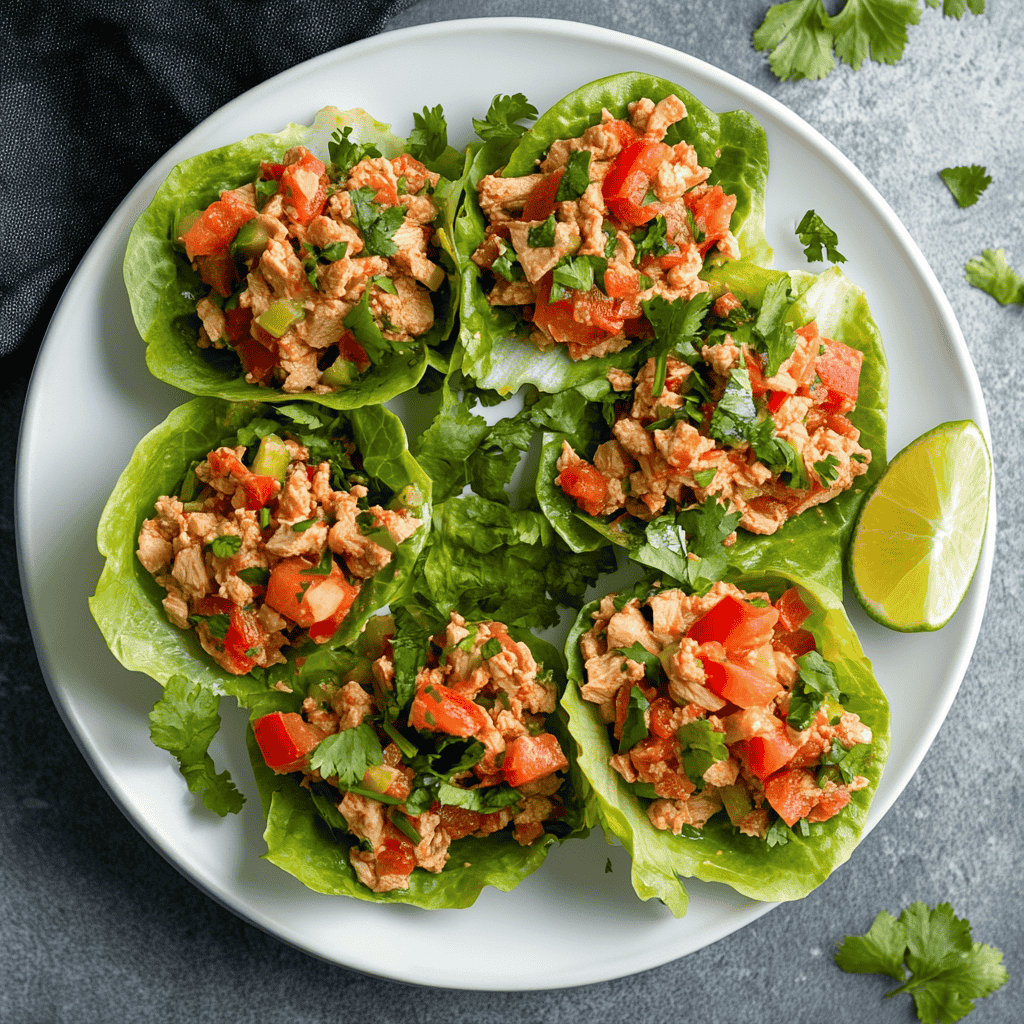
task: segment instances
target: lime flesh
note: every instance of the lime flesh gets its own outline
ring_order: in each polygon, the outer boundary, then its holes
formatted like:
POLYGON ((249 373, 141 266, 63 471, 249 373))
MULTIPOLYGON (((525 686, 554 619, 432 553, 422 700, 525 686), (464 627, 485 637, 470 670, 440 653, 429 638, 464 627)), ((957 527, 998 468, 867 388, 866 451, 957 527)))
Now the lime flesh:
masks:
POLYGON ((849 559, 852 587, 867 614, 887 627, 904 632, 936 630, 946 624, 962 602, 979 563, 986 528, 991 482, 991 458, 982 432, 972 420, 945 422, 913 441, 894 458, 862 506, 851 541, 849 559))

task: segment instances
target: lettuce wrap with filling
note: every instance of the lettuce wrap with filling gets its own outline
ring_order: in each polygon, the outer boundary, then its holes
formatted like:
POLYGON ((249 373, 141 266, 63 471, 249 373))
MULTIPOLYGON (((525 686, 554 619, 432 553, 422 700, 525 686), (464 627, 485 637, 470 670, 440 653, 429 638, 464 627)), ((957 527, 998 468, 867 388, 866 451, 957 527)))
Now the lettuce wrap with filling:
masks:
MULTIPOLYGON (((855 478, 850 489, 789 519, 773 534, 760 536, 739 528, 736 543, 727 550, 730 563, 739 571, 772 566, 822 584, 837 594, 842 593, 842 555, 863 496, 885 469, 888 372, 882 340, 863 293, 836 266, 818 275, 770 270, 732 262, 710 273, 714 296, 730 293, 759 310, 770 287, 785 305, 779 309, 782 322, 797 328, 814 320, 821 335, 863 353, 856 406, 846 417, 860 433, 859 445, 872 454, 866 472, 855 478)), ((694 512, 669 507, 646 523, 631 516, 591 516, 555 483, 564 442, 568 442, 582 458, 591 459, 598 446, 611 438, 610 422, 618 395, 607 380, 594 380, 556 397, 564 408, 545 433, 536 483, 539 504, 560 535, 575 550, 592 550, 608 541, 627 550, 631 558, 681 579, 686 578, 687 546, 684 523, 694 512)), ((765 420, 764 402, 748 395, 754 424, 765 420)), ((656 342, 663 352, 678 341, 669 334, 656 342)))
POLYGON ((399 138, 363 111, 325 107, 310 126, 291 124, 277 134, 260 134, 183 161, 172 170, 130 233, 124 264, 124 276, 135 322, 147 346, 146 365, 156 377, 189 393, 240 401, 312 400, 337 410, 381 403, 416 385, 429 363, 444 365, 442 347, 452 332, 458 299, 452 226, 461 191, 462 157, 448 143, 441 107, 420 114, 410 140, 399 138), (312 181, 309 208, 287 205, 280 219, 265 222, 258 216, 294 193, 283 175, 281 161, 295 160, 301 154, 293 179, 312 181), (353 166, 365 158, 378 163, 360 177, 359 206, 332 207, 332 196, 346 185, 353 166), (433 184, 399 174, 401 154, 415 155, 439 179, 433 184), (388 319, 397 303, 407 301, 421 321, 411 337, 388 319), (385 257, 405 251, 406 242, 414 254, 399 274, 385 257), (215 255, 188 254, 180 239, 202 229, 197 251, 215 255), (429 261, 416 241, 417 232, 432 230, 429 261), (431 199, 432 223, 413 209, 431 199), (249 206, 242 225, 232 219, 238 204, 249 206), (391 277, 403 277, 399 291, 391 277))
MULTIPOLYGON (((601 121, 603 109, 616 119, 629 118, 629 105, 646 97, 655 103, 675 95, 686 106, 685 118, 669 126, 664 145, 689 144, 701 167, 711 169, 706 185, 736 199, 729 226, 742 259, 769 264, 773 256, 764 234, 764 197, 769 161, 765 132, 752 116, 740 110, 717 115, 682 87, 653 76, 634 72, 614 75, 583 86, 556 103, 517 141, 506 124, 490 130, 485 123, 476 123, 484 143, 472 145, 467 152, 465 200, 456 221, 456 246, 460 260, 462 284, 458 354, 462 369, 481 385, 508 393, 529 382, 543 391, 556 392, 602 375, 611 366, 631 365, 636 358, 636 341, 619 353, 573 362, 561 346, 541 353, 529 339, 532 325, 524 321, 518 306, 499 306, 488 303, 486 281, 472 257, 487 235, 487 221, 479 200, 477 187, 489 174, 511 179, 531 174, 557 140, 573 139, 601 121)), ((659 249, 649 231, 659 218, 642 228, 650 252, 676 251, 669 244, 659 249)), ((725 257, 714 249, 704 255, 707 269, 725 257)), ((597 300, 600 283, 588 293, 597 300)))
MULTIPOLYGON (((749 592, 766 592, 773 602, 793 586, 809 614, 801 627, 813 636, 820 657, 831 663, 841 698, 829 706, 856 714, 872 734, 870 749, 853 747, 862 755, 855 772, 861 778, 850 802, 831 818, 810 825, 805 819, 788 828, 779 818, 763 838, 739 832, 725 806, 698 828, 683 824, 678 834, 655 828, 647 812, 653 801, 637 796, 637 784, 629 784, 608 762, 616 750, 600 707, 580 695, 585 673, 579 638, 593 626, 592 616, 602 602, 594 601, 583 608, 567 639, 568 686, 562 703, 569 715, 569 729, 576 740, 588 825, 600 824, 610 840, 617 838, 632 856, 632 882, 641 899, 660 898, 678 918, 686 913, 688 898, 681 876, 721 882, 754 899, 773 902, 799 899, 808 894, 851 856, 865 828, 869 809, 888 753, 890 709, 839 600, 826 589, 789 573, 760 572, 731 577, 731 582, 749 592)), ((644 584, 618 598, 646 597, 651 588, 644 584)), ((840 748, 829 772, 843 753, 840 748)))
POLYGON ((430 527, 431 481, 408 452, 404 429, 397 417, 381 405, 337 413, 309 404, 274 405, 250 402, 234 403, 212 398, 197 398, 176 409, 140 442, 104 508, 97 532, 97 547, 106 560, 89 607, 113 654, 128 670, 144 672, 162 684, 177 674, 207 689, 234 696, 242 703, 295 672, 296 660, 314 653, 323 655, 354 640, 371 614, 401 596, 430 527), (253 451, 266 435, 278 435, 306 447, 313 458, 330 461, 336 477, 367 487, 369 501, 384 507, 408 509, 423 525, 396 546, 389 563, 362 583, 350 608, 331 638, 321 645, 310 639, 285 648, 286 662, 235 676, 215 663, 200 645, 196 630, 175 627, 167 618, 162 603, 166 593, 136 557, 141 526, 154 512, 154 503, 163 495, 178 495, 197 464, 219 446, 245 445, 253 451))

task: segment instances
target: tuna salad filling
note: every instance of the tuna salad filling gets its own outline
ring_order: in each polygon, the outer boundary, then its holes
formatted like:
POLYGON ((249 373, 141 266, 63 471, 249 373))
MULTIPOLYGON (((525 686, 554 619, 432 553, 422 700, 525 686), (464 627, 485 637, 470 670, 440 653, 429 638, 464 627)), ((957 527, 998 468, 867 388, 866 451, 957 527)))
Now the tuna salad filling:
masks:
POLYGON ((348 168, 339 153, 356 148, 338 135, 331 153, 339 162, 326 165, 302 145, 286 151, 281 164, 262 162, 255 181, 230 191, 180 226, 179 239, 209 292, 195 304, 200 323, 199 348, 232 349, 242 362, 247 383, 275 387, 287 393, 329 393, 345 388, 376 362, 375 349, 402 345, 426 334, 435 325, 432 295, 446 278, 438 262, 432 225, 439 212, 431 196, 440 176, 406 153, 392 159, 368 154, 348 168))
POLYGON ((542 350, 564 343, 572 360, 581 360, 621 351, 635 340, 652 337, 642 304, 658 295, 666 300, 688 299, 710 287, 698 276, 711 249, 727 259, 738 259, 741 252, 729 226, 737 198, 708 183, 711 169, 701 166, 693 146, 683 140, 672 147, 663 141, 669 128, 687 116, 683 101, 671 94, 657 103, 647 97, 629 104, 629 120, 617 119, 605 108, 600 121, 576 138, 555 140, 533 174, 505 177, 499 172, 482 178, 478 184, 479 205, 487 221, 486 236, 471 258, 493 278, 486 298, 493 307, 518 307, 523 318, 533 323, 532 339, 542 350))
POLYGON ((701 829, 713 815, 723 813, 740 833, 771 842, 780 821, 790 829, 828 820, 843 811, 854 792, 870 784, 863 773, 873 757, 871 729, 845 707, 831 664, 817 652, 814 636, 802 626, 810 613, 793 587, 772 604, 766 593, 749 593, 719 581, 704 596, 689 596, 677 589, 657 590, 643 601, 606 596, 593 614, 594 626, 579 638, 586 673, 580 696, 598 705, 613 737, 610 765, 645 803, 647 816, 655 828, 681 834, 685 828, 701 829))
POLYGON ((634 376, 615 368, 607 376, 616 400, 609 439, 597 447, 589 461, 563 441, 555 482, 588 516, 630 515, 646 522, 665 512, 715 498, 741 514, 739 526, 755 534, 773 534, 791 517, 841 494, 868 470, 872 453, 860 444, 860 433, 847 416, 856 406, 863 352, 820 335, 814 320, 796 329, 784 325, 772 329, 773 338, 788 337, 782 350, 756 343, 752 323, 756 315, 728 291, 713 302, 711 326, 673 353, 649 358, 634 376))
POLYGON ((407 888, 413 870, 441 873, 449 859, 451 844, 465 837, 485 837, 508 828, 521 846, 530 845, 566 813, 559 794, 567 764, 557 737, 545 728, 546 717, 555 711, 556 685, 525 644, 513 639, 500 621, 467 622, 454 611, 446 627, 432 638, 425 662, 417 665, 408 698, 402 704, 395 673, 403 674, 392 643, 395 627, 390 615, 371 620, 364 634, 366 655, 335 682, 318 684, 303 701, 301 712, 274 712, 256 719, 253 734, 266 765, 278 774, 298 773, 330 825, 344 828, 355 841, 348 854, 358 880, 376 894, 407 888))
POLYGON ((203 648, 227 672, 238 675, 287 661, 281 649, 310 639, 321 645, 330 639, 348 613, 363 584, 390 563, 398 546, 422 526, 406 509, 369 505, 366 485, 349 480, 348 489, 333 489, 331 462, 311 463, 308 449, 295 441, 272 434, 263 437, 253 459, 247 463, 245 445, 218 447, 196 465, 176 496, 160 496, 155 505, 156 516, 142 522, 136 557, 166 593, 162 603, 169 621, 183 630, 194 629, 203 648))

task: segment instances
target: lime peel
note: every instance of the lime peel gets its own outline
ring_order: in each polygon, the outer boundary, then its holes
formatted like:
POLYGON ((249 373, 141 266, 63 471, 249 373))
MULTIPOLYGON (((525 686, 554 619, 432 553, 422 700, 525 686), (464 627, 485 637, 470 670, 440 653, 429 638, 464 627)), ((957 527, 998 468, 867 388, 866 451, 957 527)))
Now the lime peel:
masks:
POLYGON ((863 503, 851 540, 848 559, 852 589, 869 616, 889 628, 903 632, 933 631, 948 623, 961 603, 979 564, 987 523, 992 474, 990 453, 981 429, 971 419, 943 423, 917 438, 896 455, 863 503))

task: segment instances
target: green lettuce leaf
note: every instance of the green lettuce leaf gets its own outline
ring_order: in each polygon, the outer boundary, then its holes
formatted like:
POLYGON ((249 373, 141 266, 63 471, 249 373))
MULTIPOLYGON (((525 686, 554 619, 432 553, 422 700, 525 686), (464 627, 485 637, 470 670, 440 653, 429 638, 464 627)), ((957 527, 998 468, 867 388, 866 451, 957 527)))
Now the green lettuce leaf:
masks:
MULTIPOLYGON (((451 843, 449 861, 437 875, 417 868, 411 875, 409 889, 375 894, 358 881, 348 855, 356 840, 344 829, 334 806, 299 785, 298 776, 274 774, 265 764, 249 728, 248 748, 266 822, 264 858, 292 875, 312 890, 330 895, 343 895, 378 903, 401 903, 428 909, 456 909, 471 906, 486 885, 509 892, 541 865, 551 847, 571 836, 585 834, 583 808, 566 781, 563 785, 567 816, 529 846, 520 846, 509 829, 482 838, 466 837, 451 843)), ((566 687, 563 657, 552 645, 524 630, 511 627, 510 636, 528 645, 539 665, 553 673, 560 696, 566 687)), ((298 711, 306 691, 306 673, 298 677, 293 694, 270 693, 253 712, 254 719, 273 710, 298 711)), ((555 734, 572 766, 574 745, 563 712, 548 716, 546 727, 555 734)))
POLYGON ((244 705, 276 681, 294 673, 296 657, 329 658, 333 649, 352 641, 375 610, 401 597, 430 526, 431 482, 407 450, 404 429, 396 416, 380 405, 340 414, 363 457, 363 469, 369 480, 371 498, 386 506, 391 501, 409 508, 425 525, 400 545, 390 565, 365 583, 334 638, 322 646, 311 643, 290 650, 288 664, 238 677, 223 670, 203 651, 193 630, 184 631, 167 621, 161 603, 165 593, 134 556, 142 520, 152 516, 156 498, 177 493, 189 467, 221 443, 236 444, 238 432, 272 429, 295 436, 308 446, 327 445, 329 434, 324 424, 337 415, 310 405, 278 406, 260 403, 231 403, 212 398, 198 398, 178 408, 141 440, 107 503, 98 526, 97 545, 106 561, 89 607, 111 651, 127 669, 146 673, 164 685, 171 676, 184 675, 194 683, 232 696, 244 705))
MULTIPOLYGON (((784 319, 797 326, 816 318, 821 334, 864 352, 857 406, 848 418, 861 432, 861 445, 873 452, 870 467, 847 492, 790 520, 773 536, 756 536, 740 529, 736 543, 729 551, 729 561, 736 569, 745 571, 772 566, 825 585, 836 594, 842 594, 843 553, 864 495, 881 475, 886 463, 886 430, 888 395, 888 371, 881 336, 868 307, 864 293, 835 266, 819 275, 793 271, 789 276, 794 296, 784 319)), ((544 435, 536 485, 537 498, 543 512, 566 543, 575 551, 592 551, 609 541, 628 550, 631 558, 681 579, 682 564, 679 544, 673 544, 668 525, 660 518, 646 528, 636 520, 615 525, 585 514, 554 482, 564 434, 549 431, 544 435)), ((730 263, 708 274, 715 285, 757 305, 770 284, 785 276, 785 272, 762 269, 748 264, 730 263)), ((585 414, 590 425, 599 424, 604 413, 596 407, 585 414)), ((605 431, 580 456, 591 457, 596 444, 610 436, 605 431)), ((597 382, 590 384, 592 395, 597 382)))
POLYGON ((480 269, 469 259, 485 235, 485 219, 478 205, 476 186, 482 178, 504 166, 506 177, 533 173, 535 160, 544 154, 556 139, 576 137, 599 119, 603 107, 617 117, 628 117, 628 104, 646 95, 656 101, 676 93, 687 107, 688 117, 670 129, 665 141, 672 145, 684 139, 696 148, 701 164, 712 169, 710 180, 738 198, 732 221, 743 259, 769 264, 773 256, 764 233, 764 197, 769 160, 765 131, 752 116, 740 110, 717 115, 685 89, 658 77, 632 72, 597 80, 571 93, 542 115, 522 139, 495 138, 467 149, 464 202, 456 220, 455 235, 462 279, 459 342, 463 369, 483 386, 511 393, 527 382, 544 392, 556 392, 605 375, 610 366, 630 366, 637 360, 636 346, 612 356, 573 363, 561 346, 542 354, 528 341, 530 329, 512 309, 489 306, 480 283, 480 269))
POLYGON ((803 627, 814 633, 820 654, 834 665, 839 687, 851 697, 848 705, 873 731, 874 758, 864 773, 870 785, 854 793, 851 804, 832 820, 810 826, 808 836, 793 830, 785 844, 772 845, 737 832, 722 814, 714 815, 703 829, 681 838, 652 827, 642 801, 607 763, 614 752, 598 706, 582 699, 578 690, 585 678, 578 638, 590 628, 599 600, 584 607, 568 636, 566 651, 569 681, 562 703, 569 715, 569 727, 578 744, 578 763, 586 796, 587 825, 600 824, 608 836, 617 838, 632 856, 632 885, 641 899, 660 898, 678 918, 686 913, 688 897, 679 876, 723 883, 752 898, 771 902, 794 900, 806 896, 851 856, 863 831, 889 749, 889 706, 838 597, 816 584, 792 574, 765 571, 732 577, 731 582, 751 591, 766 591, 775 598, 793 584, 812 614, 803 627))
POLYGON ((429 350, 445 344, 452 332, 458 303, 459 284, 454 253, 454 218, 462 191, 462 157, 449 145, 437 159, 423 162, 443 176, 433 196, 440 211, 434 224, 447 277, 432 297, 436 323, 426 335, 399 349, 393 349, 347 387, 334 393, 290 395, 275 389, 246 383, 239 359, 230 351, 197 348, 199 320, 195 312, 196 297, 207 291, 175 239, 181 218, 218 200, 220 193, 255 180, 261 161, 278 162, 290 147, 304 145, 327 162, 331 132, 352 126, 351 140, 372 143, 386 156, 393 157, 409 148, 407 143, 361 110, 343 111, 326 106, 310 126, 292 124, 276 134, 259 134, 186 160, 174 167, 130 232, 124 263, 124 277, 136 326, 147 346, 146 363, 154 376, 189 393, 240 401, 285 402, 299 398, 337 409, 349 409, 383 402, 417 385, 427 366, 429 350))

